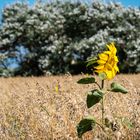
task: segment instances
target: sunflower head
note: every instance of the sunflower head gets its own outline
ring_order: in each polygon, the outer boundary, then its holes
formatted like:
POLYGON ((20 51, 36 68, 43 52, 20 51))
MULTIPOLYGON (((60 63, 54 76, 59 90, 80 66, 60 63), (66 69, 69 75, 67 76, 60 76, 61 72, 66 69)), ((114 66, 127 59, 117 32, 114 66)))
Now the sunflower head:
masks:
POLYGON ((111 43, 106 45, 108 49, 109 50, 105 51, 97 56, 100 58, 97 60, 98 66, 94 67, 95 68, 95 72, 100 73, 98 74, 102 73, 105 73, 106 75, 106 79, 110 79, 109 80, 115 77, 116 73, 119 72, 119 69, 117 65, 118 61, 118 57, 116 56, 117 50, 115 46, 114 42, 111 43))

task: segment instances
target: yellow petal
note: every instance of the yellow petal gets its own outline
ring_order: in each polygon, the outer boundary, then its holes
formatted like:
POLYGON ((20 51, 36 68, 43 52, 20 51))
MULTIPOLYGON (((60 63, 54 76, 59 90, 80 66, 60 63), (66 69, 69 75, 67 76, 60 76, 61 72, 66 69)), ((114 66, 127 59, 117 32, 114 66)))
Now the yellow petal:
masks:
POLYGON ((112 77, 115 77, 116 73, 114 69, 112 69, 112 77))
POLYGON ((114 54, 116 54, 117 50, 115 46, 114 42, 110 43, 112 44, 106 45, 108 47, 109 51, 113 53, 114 54))
POLYGON ((95 72, 100 73, 104 72, 102 71, 104 70, 95 70, 95 72))
POLYGON ((114 58, 115 62, 119 62, 118 58, 116 57, 118 56, 114 56, 114 58))
POLYGON ((106 67, 107 70, 112 70, 112 67, 108 62, 105 67, 106 67))
POLYGON ((107 75, 107 79, 109 79, 109 80, 113 78, 112 71, 105 71, 106 75, 107 75))
POLYGON ((109 55, 111 55, 111 52, 109 51, 104 51, 104 54, 109 55))
POLYGON ((101 60, 97 60, 97 63, 102 65, 103 64, 107 63, 106 62, 105 60, 99 59, 101 60))
POLYGON ((106 45, 110 52, 111 51, 112 53, 113 49, 112 46, 109 44, 110 45, 106 45))
POLYGON ((101 69, 99 70, 104 69, 104 65, 99 65, 95 67, 94 68, 98 70, 101 69))
POLYGON ((115 65, 114 68, 116 72, 119 72, 119 69, 117 65, 115 65))
POLYGON ((98 57, 102 60, 108 61, 106 60, 108 60, 108 55, 104 54, 106 53, 102 53, 98 55, 100 56, 98 57))
POLYGON ((115 46, 115 43, 113 41, 111 44, 114 52, 115 52, 116 54, 117 50, 115 46))

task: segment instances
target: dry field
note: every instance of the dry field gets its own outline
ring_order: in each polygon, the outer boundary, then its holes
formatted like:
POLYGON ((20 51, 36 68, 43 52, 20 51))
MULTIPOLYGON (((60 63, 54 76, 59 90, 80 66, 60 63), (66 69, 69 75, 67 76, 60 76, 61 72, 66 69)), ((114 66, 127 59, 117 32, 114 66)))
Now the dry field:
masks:
MULTIPOLYGON (((67 75, 64 76, 53 76, 43 77, 35 78, 37 77, 25 78, 0 78, 0 140, 78 140, 76 132, 76 127, 77 123, 81 120, 83 116, 94 115, 96 119, 101 117, 100 104, 98 104, 91 108, 87 110, 86 103, 86 92, 97 87, 93 85, 79 85, 75 82, 84 76, 84 75, 75 76, 67 75), (56 87, 58 87, 58 91, 57 91, 56 87)), ((115 129, 114 132, 109 132, 107 136, 103 133, 99 127, 96 127, 94 131, 84 134, 83 139, 84 140, 140 140, 140 74, 136 75, 120 75, 116 76, 114 80, 117 81, 123 85, 129 90, 129 94, 113 93, 108 94, 105 98, 105 115, 110 118, 114 119, 114 125, 115 129)), ((105 86, 107 87, 110 81, 108 81, 105 86)))

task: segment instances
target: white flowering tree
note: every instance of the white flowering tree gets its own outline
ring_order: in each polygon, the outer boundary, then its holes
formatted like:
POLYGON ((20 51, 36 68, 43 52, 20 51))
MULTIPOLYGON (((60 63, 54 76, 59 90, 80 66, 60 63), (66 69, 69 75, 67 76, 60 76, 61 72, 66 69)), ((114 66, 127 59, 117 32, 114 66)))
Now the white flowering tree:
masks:
POLYGON ((83 63, 80 63, 92 56, 96 56, 98 52, 103 50, 106 43, 114 41, 117 45, 120 62, 120 68, 122 72, 140 72, 140 9, 136 8, 126 8, 119 4, 112 3, 108 4, 105 4, 101 2, 94 2, 90 5, 83 3, 62 2, 44 3, 38 2, 32 7, 25 3, 16 3, 12 5, 7 6, 3 11, 2 18, 2 23, 0 29, 0 51, 1 55, 7 54, 7 59, 15 59, 19 66, 15 70, 15 74, 26 75, 40 75, 48 73, 56 74, 68 72, 75 73, 81 72, 81 67, 85 68, 83 63))

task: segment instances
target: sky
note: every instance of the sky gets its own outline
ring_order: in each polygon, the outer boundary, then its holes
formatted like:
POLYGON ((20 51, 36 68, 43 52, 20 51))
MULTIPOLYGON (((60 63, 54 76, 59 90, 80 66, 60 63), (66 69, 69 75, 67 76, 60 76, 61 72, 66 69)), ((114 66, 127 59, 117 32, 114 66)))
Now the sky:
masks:
POLYGON ((36 1, 34 0, 0 0, 0 10, 4 8, 2 7, 4 7, 8 4, 12 4, 16 2, 17 1, 27 1, 31 4, 32 4, 36 1))
MULTIPOLYGON (((129 6, 139 7, 140 5, 140 0, 111 0, 117 2, 121 2, 124 6, 128 7, 129 6)), ((32 4, 37 0, 0 0, 0 9, 1 11, 3 7, 8 4, 11 4, 17 1, 27 1, 30 3, 28 4, 32 4)), ((87 2, 90 1, 92 0, 84 0, 87 1, 87 2)), ((111 1, 109 0, 103 0, 106 1, 111 1)), ((54 1, 52 0, 47 0, 50 1, 54 1)), ((85 1, 83 0, 81 0, 83 1, 85 1)))

